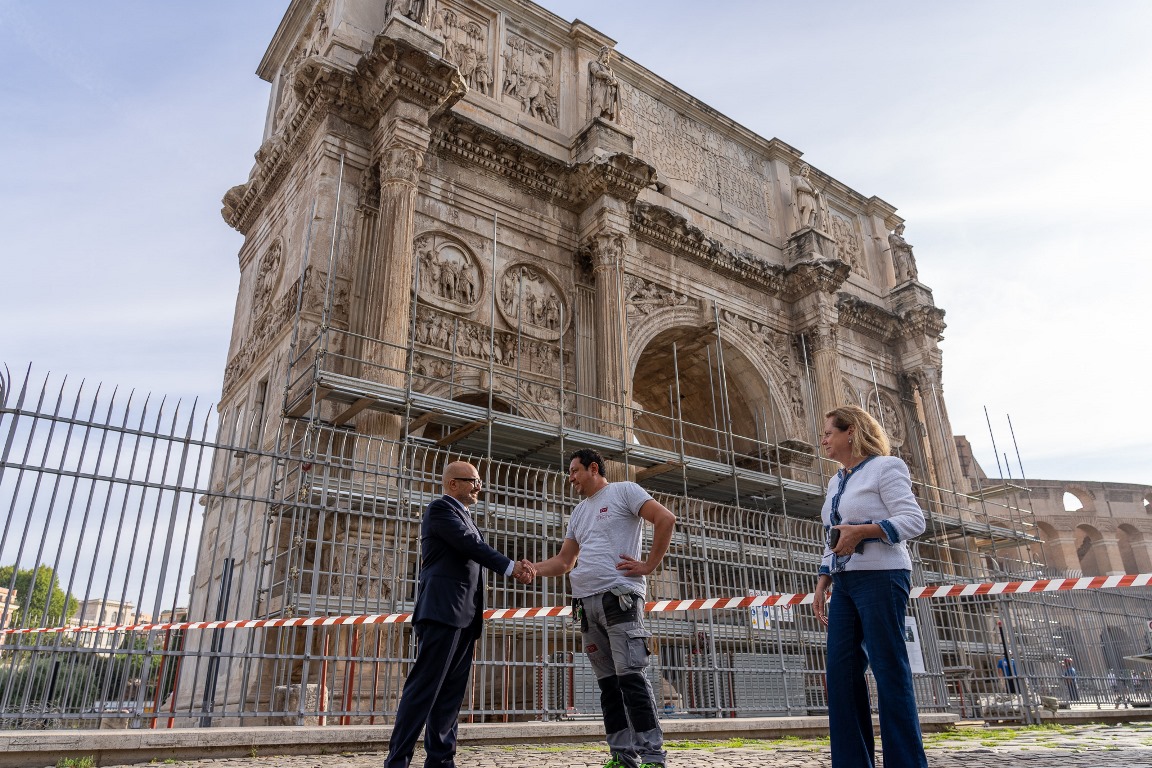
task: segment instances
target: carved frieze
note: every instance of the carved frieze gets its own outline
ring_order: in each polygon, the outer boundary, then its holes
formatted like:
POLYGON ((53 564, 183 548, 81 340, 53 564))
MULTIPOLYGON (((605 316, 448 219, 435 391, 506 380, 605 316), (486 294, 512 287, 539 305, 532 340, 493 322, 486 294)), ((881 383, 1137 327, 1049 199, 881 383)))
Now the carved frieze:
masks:
POLYGON ((414 341, 418 344, 445 352, 450 358, 489 362, 502 367, 554 377, 559 375, 559 348, 551 343, 508 331, 492 331, 487 324, 476 323, 432 307, 421 305, 417 308, 414 341))
POLYGON ((841 389, 842 403, 860 406, 862 402, 862 397, 853 380, 847 377, 842 377, 840 383, 841 389))
POLYGON ((849 264, 852 270, 864 278, 868 277, 862 245, 854 221, 837 213, 833 213, 828 216, 830 233, 836 242, 837 258, 849 264))
POLYGON ((501 92, 505 99, 519 104, 521 111, 552 126, 557 126, 559 121, 559 92, 555 53, 540 46, 515 33, 509 32, 502 52, 504 77, 501 92))
POLYGON ((803 424, 806 412, 803 393, 800 383, 800 367, 794 352, 791 334, 760 321, 747 318, 729 310, 721 309, 720 316, 722 322, 738 330, 741 335, 757 343, 757 357, 766 361, 769 369, 773 372, 771 384, 783 395, 786 401, 777 405, 785 409, 795 425, 803 424))
POLYGON ((625 282, 626 301, 628 312, 642 315, 646 315, 664 308, 679 307, 699 304, 698 300, 692 299, 686 295, 656 284, 634 275, 625 275, 625 282))
POLYGON ((425 233, 416 238, 413 247, 419 266, 418 292, 421 300, 449 310, 468 312, 476 308, 483 294, 485 283, 483 266, 467 246, 441 233, 425 233))
MULTIPOLYGON (((494 391, 507 395, 513 401, 516 412, 551 424, 559 423, 559 414, 561 403, 561 390, 556 384, 540 382, 525 378, 496 374, 494 378, 494 391)), ((576 408, 576 397, 569 389, 563 393, 563 407, 566 412, 573 412, 576 408)))
POLYGON ((282 240, 277 239, 269 248, 260 260, 253 286, 253 291, 251 315, 256 318, 265 313, 269 308, 273 297, 281 279, 282 269, 282 257, 283 245, 282 240))
POLYGON ((555 279, 545 271, 529 263, 517 263, 506 266, 499 281, 496 305, 507 324, 533 338, 552 340, 558 339, 564 328, 570 321, 570 312, 562 290, 555 279))
POLYGON ((462 77, 472 91, 491 97, 493 93, 492 53, 490 47, 492 23, 490 19, 473 14, 470 10, 440 2, 431 15, 431 28, 433 33, 444 39, 444 58, 458 68, 462 77))
MULTIPOLYGON (((301 281, 293 280, 285 290, 277 297, 268 310, 253 318, 247 334, 236 353, 228 361, 225 371, 223 393, 228 395, 239 379, 270 350, 274 342, 292 329, 297 307, 301 281)), ((316 320, 323 314, 325 298, 327 291, 327 275, 309 266, 305 271, 303 282, 303 300, 300 304, 301 313, 311 320, 316 320)), ((349 295, 347 283, 338 279, 332 291, 331 318, 347 318, 349 295)), ((337 334, 335 343, 339 348, 343 343, 345 336, 337 334)), ((333 349, 338 355, 343 349, 333 349)))

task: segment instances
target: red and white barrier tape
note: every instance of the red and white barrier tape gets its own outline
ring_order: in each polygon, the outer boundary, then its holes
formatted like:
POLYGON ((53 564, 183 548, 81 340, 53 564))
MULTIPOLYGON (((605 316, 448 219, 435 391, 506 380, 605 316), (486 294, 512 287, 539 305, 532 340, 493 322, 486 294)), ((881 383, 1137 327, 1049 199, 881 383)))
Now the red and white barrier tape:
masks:
MULTIPOLYGON (((229 629, 269 627, 346 626, 402 623, 411 622, 412 613, 383 614, 254 620, 210 621, 94 626, 83 626, 0 629, 0 635, 41 633, 229 629)), ((1093 577, 915 587, 910 592, 910 598, 931 598, 1030 593, 1148 586, 1152 581, 1152 573, 1093 577)), ((646 612, 672 612, 692 610, 711 610, 766 606, 791 606, 811 603, 814 595, 808 593, 684 600, 664 600, 645 603, 646 612)), ((484 619, 513 619, 570 615, 571 606, 550 606, 552 607, 491 609, 485 611, 484 619)))

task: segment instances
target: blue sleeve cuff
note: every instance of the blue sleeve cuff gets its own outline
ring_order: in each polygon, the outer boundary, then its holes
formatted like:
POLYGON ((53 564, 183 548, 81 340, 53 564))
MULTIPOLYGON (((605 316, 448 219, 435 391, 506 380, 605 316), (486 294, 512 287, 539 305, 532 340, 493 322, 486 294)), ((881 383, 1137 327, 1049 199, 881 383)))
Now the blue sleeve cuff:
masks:
POLYGON ((900 541, 899 534, 897 530, 889 520, 882 520, 877 523, 883 530, 887 539, 887 543, 894 545, 900 541))
POLYGON ((831 575, 830 568, 826 566, 821 565, 819 569, 818 575, 831 575))

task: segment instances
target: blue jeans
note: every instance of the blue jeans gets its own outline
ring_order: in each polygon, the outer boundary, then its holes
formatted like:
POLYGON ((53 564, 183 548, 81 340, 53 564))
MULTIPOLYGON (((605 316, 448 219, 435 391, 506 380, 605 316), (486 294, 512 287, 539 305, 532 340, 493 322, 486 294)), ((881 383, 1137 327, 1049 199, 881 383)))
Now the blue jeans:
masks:
POLYGON ((882 570, 878 571, 846 571, 833 575, 833 592, 828 606, 827 681, 832 768, 875 768, 874 739, 865 671, 870 665, 876 682, 880 727, 885 768, 927 768, 904 635, 904 621, 910 588, 910 573, 906 570, 882 570))

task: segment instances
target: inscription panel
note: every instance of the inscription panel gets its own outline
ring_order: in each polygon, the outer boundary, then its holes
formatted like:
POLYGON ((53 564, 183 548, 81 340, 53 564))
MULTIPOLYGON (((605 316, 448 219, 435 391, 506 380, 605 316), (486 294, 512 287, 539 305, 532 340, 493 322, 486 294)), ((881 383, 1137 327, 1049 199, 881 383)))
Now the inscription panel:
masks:
POLYGON ((737 207, 770 229, 768 219, 774 217, 770 182, 764 171, 764 160, 758 154, 697 121, 677 112, 649 94, 629 87, 621 83, 621 98, 626 106, 621 110, 620 123, 635 136, 636 154, 654 165, 662 178, 683 181, 720 198, 725 204, 737 207))

